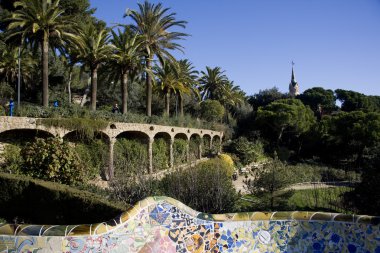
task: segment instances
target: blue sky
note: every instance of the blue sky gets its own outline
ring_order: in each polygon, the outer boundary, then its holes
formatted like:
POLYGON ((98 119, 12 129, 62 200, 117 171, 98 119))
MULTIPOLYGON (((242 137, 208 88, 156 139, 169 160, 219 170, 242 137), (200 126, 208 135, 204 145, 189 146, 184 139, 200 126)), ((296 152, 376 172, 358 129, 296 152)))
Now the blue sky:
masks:
MULTIPOLYGON (((173 53, 178 58, 188 58, 198 70, 204 70, 206 66, 214 67, 219 66, 226 71, 227 76, 243 89, 249 96, 260 90, 276 86, 283 92, 287 91, 291 75, 291 60, 295 62, 296 78, 300 85, 301 92, 308 88, 319 86, 333 90, 339 88, 353 90, 370 95, 380 95, 380 0, 219 0, 164 0, 151 2, 160 2, 177 14, 177 19, 189 21, 186 29, 182 30, 191 35, 181 43, 185 48, 185 54, 173 53)), ((114 23, 129 23, 128 19, 122 18, 126 8, 137 9, 137 2, 144 1, 126 0, 90 0, 91 6, 97 8, 95 16, 105 21, 110 25, 114 23)))

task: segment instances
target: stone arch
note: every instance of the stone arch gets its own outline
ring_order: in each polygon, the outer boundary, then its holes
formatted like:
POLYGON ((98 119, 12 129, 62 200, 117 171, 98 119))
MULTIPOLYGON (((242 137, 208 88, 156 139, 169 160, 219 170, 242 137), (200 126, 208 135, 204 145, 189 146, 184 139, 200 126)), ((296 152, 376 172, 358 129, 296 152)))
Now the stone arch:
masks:
POLYGON ((199 133, 194 133, 190 136, 189 141, 189 155, 190 161, 196 160, 201 158, 201 152, 202 139, 199 133))
MULTIPOLYGON (((74 130, 74 131, 67 132, 63 137, 64 142, 65 141, 77 143, 75 142, 85 142, 92 141, 78 131, 74 130)), ((107 143, 109 143, 110 139, 109 135, 101 131, 95 131, 94 134, 93 139, 98 140, 102 140, 107 143)))
POLYGON ((185 164, 188 160, 188 152, 189 138, 187 134, 181 132, 176 134, 175 135, 173 139, 173 160, 174 166, 185 164))
POLYGON ((169 133, 165 132, 157 132, 154 137, 153 148, 152 152, 153 164, 153 171, 157 171, 167 169, 172 166, 171 157, 171 147, 172 137, 169 133))
POLYGON ((18 153, 22 147, 26 145, 27 142, 33 142, 35 138, 43 138, 45 139, 49 137, 53 137, 55 136, 51 133, 47 131, 40 130, 34 129, 23 129, 19 128, 21 129, 15 129, 7 130, 0 132, 0 163, 2 163, 6 160, 3 154, 7 149, 8 148, 12 148, 10 153, 18 153), (13 146, 14 148, 11 147, 13 146))
POLYGON ((149 156, 150 136, 144 132, 140 131, 135 131, 125 131, 120 133, 115 137, 115 141, 113 161, 114 168, 116 177, 121 176, 130 176, 138 174, 145 173, 149 167, 149 156))
POLYGON ((212 138, 212 142, 211 153, 214 155, 218 154, 221 150, 221 142, 222 140, 220 136, 218 135, 214 135, 212 138))
POLYGON ((80 162, 86 167, 85 172, 87 177, 91 179, 101 176, 104 180, 107 176, 109 165, 109 159, 110 149, 109 151, 110 140, 109 136, 105 133, 101 131, 95 131, 93 137, 86 136, 76 130, 65 133, 63 137, 63 141, 68 143, 68 144, 75 152, 79 156, 80 162))
POLYGON ((211 135, 207 134, 204 134, 202 138, 202 156, 208 157, 210 155, 211 147, 211 135))

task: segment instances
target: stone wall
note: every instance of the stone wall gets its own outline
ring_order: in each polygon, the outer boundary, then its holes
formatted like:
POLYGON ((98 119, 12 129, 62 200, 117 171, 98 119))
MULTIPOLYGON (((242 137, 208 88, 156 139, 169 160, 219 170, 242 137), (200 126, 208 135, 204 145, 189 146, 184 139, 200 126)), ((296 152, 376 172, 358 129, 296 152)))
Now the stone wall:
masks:
POLYGON ((277 212, 273 213, 261 212, 213 215, 197 212, 173 199, 165 197, 150 197, 136 204, 135 207, 111 221, 97 224, 87 225, 54 226, 48 225, 0 225, 0 252, 149 252, 154 253, 161 252, 165 253, 176 252, 376 252, 380 252, 380 217, 346 215, 334 213, 308 212, 277 212))
MULTIPOLYGON (((175 138, 179 136, 184 137, 189 143, 191 136, 199 136, 202 140, 204 136, 210 137, 210 148, 216 141, 220 143, 223 137, 223 132, 220 132, 206 129, 202 129, 178 127, 149 124, 111 122, 106 128, 101 131, 106 138, 109 144, 109 166, 107 175, 110 180, 113 177, 114 171, 113 167, 114 145, 118 136, 127 132, 135 132, 142 133, 147 139, 148 147, 148 156, 149 164, 148 168, 149 173, 153 173, 153 156, 152 149, 155 136, 164 133, 168 138, 169 148, 170 152, 169 163, 169 167, 172 168, 174 163, 173 150, 173 143, 175 138)), ((47 127, 37 123, 38 118, 0 116, 0 134, 8 131, 17 130, 30 130, 28 129, 43 131, 53 136, 57 136, 63 139, 63 138, 74 131, 66 129, 53 127, 47 127)), ((201 160, 201 147, 199 147, 199 154, 197 158, 201 160)))

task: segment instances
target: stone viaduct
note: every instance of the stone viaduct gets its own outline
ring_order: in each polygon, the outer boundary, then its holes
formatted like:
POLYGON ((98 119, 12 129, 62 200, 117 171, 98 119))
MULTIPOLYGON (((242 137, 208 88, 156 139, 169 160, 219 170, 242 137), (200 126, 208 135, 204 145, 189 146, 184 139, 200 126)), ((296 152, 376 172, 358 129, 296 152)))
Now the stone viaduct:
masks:
MULTIPOLYGON (((149 164, 148 169, 149 174, 153 172, 153 144, 156 137, 159 136, 165 138, 169 145, 169 167, 172 168, 174 164, 173 144, 176 137, 187 141, 187 159, 189 162, 189 144, 190 140, 193 136, 197 136, 203 141, 205 137, 209 138, 210 149, 216 143, 220 145, 223 137, 223 132, 204 129, 186 128, 182 127, 166 126, 150 124, 111 122, 107 127, 99 132, 106 140, 109 145, 109 162, 108 175, 110 179, 113 177, 114 171, 113 161, 114 157, 114 145, 118 137, 126 133, 136 133, 141 135, 147 142, 149 164)), ((53 137, 56 136, 63 139, 71 133, 76 131, 63 128, 52 127, 48 127, 38 123, 38 118, 16 117, 0 116, 0 135, 3 135, 13 131, 28 130, 32 130, 44 133, 53 137)), ((198 160, 202 158, 202 145, 199 144, 198 160)), ((22 131, 20 133, 22 136, 22 131)))

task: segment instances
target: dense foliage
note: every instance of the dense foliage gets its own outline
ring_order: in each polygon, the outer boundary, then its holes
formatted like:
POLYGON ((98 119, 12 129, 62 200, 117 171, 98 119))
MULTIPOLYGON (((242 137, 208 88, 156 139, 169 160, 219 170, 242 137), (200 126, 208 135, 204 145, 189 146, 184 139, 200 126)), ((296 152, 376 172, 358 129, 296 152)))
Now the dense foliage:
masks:
POLYGON ((83 177, 84 169, 78 161, 77 156, 68 147, 67 143, 61 142, 59 138, 54 138, 42 139, 38 138, 33 142, 28 144, 21 149, 21 155, 23 159, 22 172, 33 177, 55 182, 59 182, 65 184, 72 184, 78 182, 83 181, 83 177))
POLYGON ((126 209, 122 206, 114 201, 112 203, 98 196, 82 190, 77 190, 61 184, 39 180, 31 179, 27 177, 18 175, 12 175, 0 173, 0 190, 2 193, 0 197, 0 205, 5 208, 0 208, 0 217, 4 218, 10 223, 16 222, 20 223, 43 224, 79 224, 94 223, 105 220, 114 218, 126 209))

